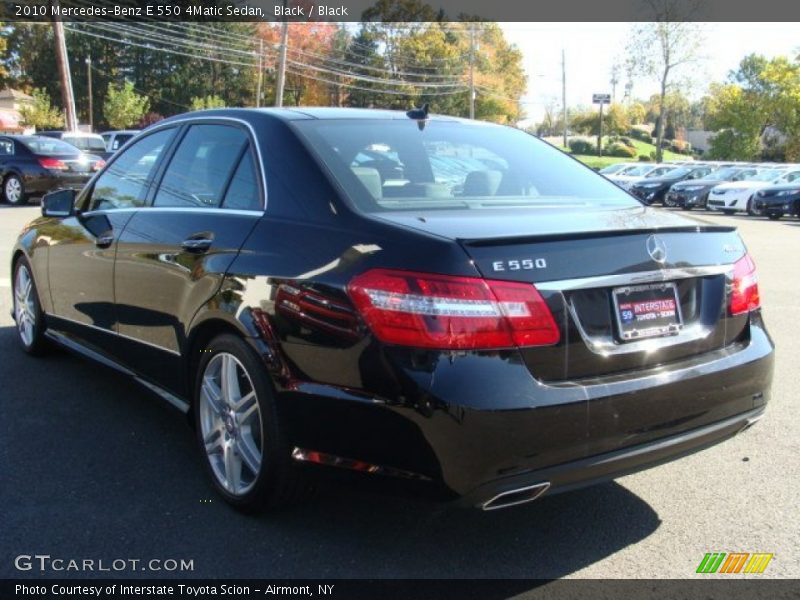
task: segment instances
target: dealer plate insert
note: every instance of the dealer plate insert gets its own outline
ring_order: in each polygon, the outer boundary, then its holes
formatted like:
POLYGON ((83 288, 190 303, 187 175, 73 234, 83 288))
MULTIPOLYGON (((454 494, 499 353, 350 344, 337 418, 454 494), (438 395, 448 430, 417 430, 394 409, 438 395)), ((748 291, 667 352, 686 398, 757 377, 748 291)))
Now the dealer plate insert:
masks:
POLYGON ((661 282, 661 283, 621 287, 612 289, 612 295, 618 332, 621 340, 628 341, 654 337, 678 334, 682 327, 682 318, 676 283, 672 282, 661 282))

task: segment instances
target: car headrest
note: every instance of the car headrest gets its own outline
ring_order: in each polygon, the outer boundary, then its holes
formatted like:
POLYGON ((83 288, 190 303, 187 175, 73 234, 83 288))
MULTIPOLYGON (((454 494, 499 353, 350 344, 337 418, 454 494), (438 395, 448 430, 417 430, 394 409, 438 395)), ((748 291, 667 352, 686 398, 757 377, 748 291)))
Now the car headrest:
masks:
POLYGON ((464 182, 463 193, 464 196, 494 196, 496 193, 500 184, 502 176, 501 172, 496 170, 481 170, 468 172, 464 182))
POLYGON ((377 169, 366 167, 352 167, 351 169, 375 200, 379 200, 383 197, 382 190, 382 183, 380 175, 377 169))

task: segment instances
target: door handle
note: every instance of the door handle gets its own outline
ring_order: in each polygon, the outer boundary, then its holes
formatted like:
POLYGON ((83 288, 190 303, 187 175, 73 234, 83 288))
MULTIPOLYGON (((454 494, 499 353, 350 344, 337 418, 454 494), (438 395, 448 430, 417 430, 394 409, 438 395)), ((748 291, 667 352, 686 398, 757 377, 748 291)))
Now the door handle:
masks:
POLYGON ((184 240, 181 245, 184 250, 195 253, 202 253, 207 251, 213 243, 213 236, 204 235, 203 237, 197 236, 192 236, 184 240))

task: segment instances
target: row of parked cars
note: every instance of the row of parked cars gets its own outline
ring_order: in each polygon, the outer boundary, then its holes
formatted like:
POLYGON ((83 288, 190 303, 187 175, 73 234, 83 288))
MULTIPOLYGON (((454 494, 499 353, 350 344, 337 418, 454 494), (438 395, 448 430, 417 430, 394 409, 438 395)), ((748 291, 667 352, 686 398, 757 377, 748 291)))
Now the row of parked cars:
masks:
POLYGON ((657 203, 686 210, 697 208, 720 211, 726 214, 745 212, 751 215, 764 215, 775 221, 786 215, 800 216, 800 164, 677 161, 658 164, 620 163, 602 169, 600 173, 647 204, 657 203))
POLYGON ((11 205, 25 204, 30 196, 39 196, 58 188, 81 189, 95 172, 101 169, 114 153, 139 132, 134 130, 111 131, 100 134, 82 132, 42 131, 35 135, 10 135, 0 136, 0 180, 2 184, 0 200, 11 205))

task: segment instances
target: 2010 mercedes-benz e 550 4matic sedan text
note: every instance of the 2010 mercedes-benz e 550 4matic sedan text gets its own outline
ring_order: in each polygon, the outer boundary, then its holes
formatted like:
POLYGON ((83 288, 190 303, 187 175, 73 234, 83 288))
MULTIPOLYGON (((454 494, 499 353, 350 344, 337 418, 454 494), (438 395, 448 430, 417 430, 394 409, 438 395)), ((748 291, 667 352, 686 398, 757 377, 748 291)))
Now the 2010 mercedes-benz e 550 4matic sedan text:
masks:
POLYGON ((426 114, 345 109, 221 109, 170 118, 141 133, 78 193, 63 190, 45 197, 42 216, 24 229, 13 252, 14 315, 23 349, 35 355, 51 340, 128 374, 191 416, 210 477, 219 493, 236 507, 252 510, 289 501, 312 470, 336 467, 431 490, 484 509, 501 508, 656 465, 727 439, 759 419, 769 396, 774 349, 762 319, 755 267, 736 231, 645 206, 612 183, 534 137, 515 129, 426 114))

